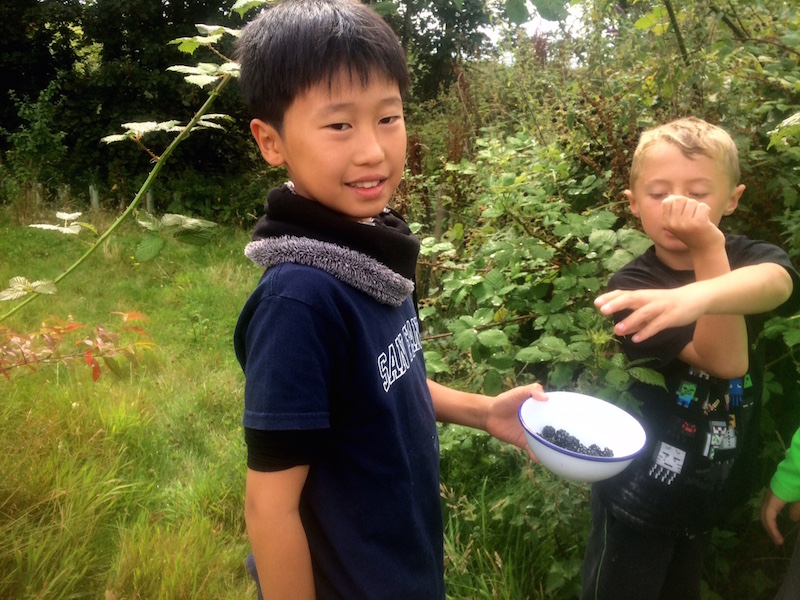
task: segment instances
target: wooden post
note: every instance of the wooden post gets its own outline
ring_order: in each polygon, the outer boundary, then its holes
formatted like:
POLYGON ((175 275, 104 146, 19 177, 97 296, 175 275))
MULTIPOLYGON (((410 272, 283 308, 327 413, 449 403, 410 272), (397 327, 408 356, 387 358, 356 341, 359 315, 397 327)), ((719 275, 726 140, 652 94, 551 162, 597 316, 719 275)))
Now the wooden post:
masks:
POLYGON ((90 183, 89 188, 90 206, 91 210, 95 211, 99 210, 99 193, 96 187, 90 183))

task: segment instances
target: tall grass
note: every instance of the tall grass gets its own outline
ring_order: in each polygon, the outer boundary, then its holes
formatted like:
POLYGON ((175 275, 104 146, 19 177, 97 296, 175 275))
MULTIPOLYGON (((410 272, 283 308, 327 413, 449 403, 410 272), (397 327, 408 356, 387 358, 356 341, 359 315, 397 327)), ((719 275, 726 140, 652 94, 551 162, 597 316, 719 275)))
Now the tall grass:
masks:
MULTIPOLYGON (((129 225, 86 265, 61 283, 58 296, 40 298, 4 324, 19 332, 34 331, 49 315, 71 316, 87 326, 115 324, 114 311, 139 311, 150 318, 143 325, 155 347, 117 377, 107 369, 96 383, 84 364, 48 366, 31 373, 15 373, 11 381, 0 380, 0 599, 107 598, 124 599, 255 598, 255 589, 243 565, 248 549, 243 520, 244 447, 240 425, 242 377, 232 353, 231 337, 238 311, 261 273, 241 255, 248 234, 222 229, 210 245, 199 247, 170 244, 155 261, 138 265, 130 258, 142 234, 134 223, 129 225)), ((8 214, 0 217, 0 286, 17 274, 32 280, 54 277, 85 249, 78 239, 12 225, 8 214)), ((109 219, 100 214, 89 219, 109 219)))

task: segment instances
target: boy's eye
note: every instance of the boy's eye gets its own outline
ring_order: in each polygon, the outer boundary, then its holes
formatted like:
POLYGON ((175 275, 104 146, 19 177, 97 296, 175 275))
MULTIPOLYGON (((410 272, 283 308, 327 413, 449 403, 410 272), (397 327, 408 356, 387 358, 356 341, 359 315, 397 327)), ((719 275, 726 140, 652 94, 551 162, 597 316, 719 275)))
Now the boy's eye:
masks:
POLYGON ((350 128, 351 127, 349 124, 345 123, 334 123, 327 126, 330 128, 336 131, 344 131, 350 128))
POLYGON ((700 200, 708 196, 708 192, 689 192, 689 197, 696 200, 700 200))
POLYGON ((395 116, 391 116, 383 118, 379 121, 382 124, 390 124, 394 123, 401 118, 399 117, 401 116, 393 115, 395 116))
POLYGON ((652 192, 648 195, 655 200, 662 200, 666 198, 667 194, 662 192, 652 192))

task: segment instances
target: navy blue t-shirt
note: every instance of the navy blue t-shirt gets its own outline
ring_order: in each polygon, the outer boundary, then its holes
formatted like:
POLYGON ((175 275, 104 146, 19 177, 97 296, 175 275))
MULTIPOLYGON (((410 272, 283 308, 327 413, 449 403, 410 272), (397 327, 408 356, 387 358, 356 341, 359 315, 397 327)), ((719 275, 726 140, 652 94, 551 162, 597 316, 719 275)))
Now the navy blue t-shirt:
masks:
POLYGON ((323 599, 443 599, 443 532, 439 486, 439 451, 435 415, 427 383, 416 312, 410 296, 399 308, 383 304, 316 268, 287 263, 269 269, 243 309, 235 333, 236 354, 246 374, 244 424, 247 429, 276 431, 327 430, 323 447, 311 463, 299 510, 310 545, 317 597, 323 599))

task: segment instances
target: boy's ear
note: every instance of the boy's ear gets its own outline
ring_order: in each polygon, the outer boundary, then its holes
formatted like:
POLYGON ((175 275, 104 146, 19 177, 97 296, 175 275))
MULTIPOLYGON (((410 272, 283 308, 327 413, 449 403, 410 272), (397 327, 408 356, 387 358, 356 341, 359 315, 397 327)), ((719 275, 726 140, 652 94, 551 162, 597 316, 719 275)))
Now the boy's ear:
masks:
POLYGON ((638 205, 636 201, 633 193, 630 189, 626 189, 623 193, 627 199, 628 199, 631 211, 634 216, 639 217, 638 205))
POLYGON ((264 159, 272 166, 281 166, 285 161, 281 149, 282 147, 280 135, 274 127, 259 119, 253 119, 250 123, 251 132, 257 144, 264 159))
POLYGON ((745 189, 745 185, 741 184, 737 186, 732 192, 725 210, 723 213, 724 216, 728 216, 734 212, 738 205, 739 200, 745 189))

